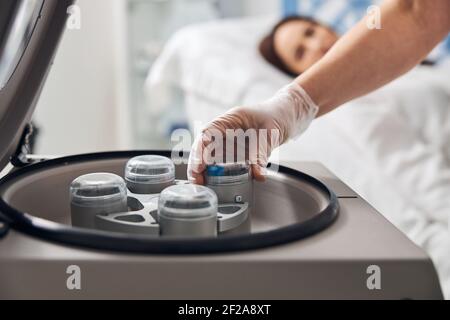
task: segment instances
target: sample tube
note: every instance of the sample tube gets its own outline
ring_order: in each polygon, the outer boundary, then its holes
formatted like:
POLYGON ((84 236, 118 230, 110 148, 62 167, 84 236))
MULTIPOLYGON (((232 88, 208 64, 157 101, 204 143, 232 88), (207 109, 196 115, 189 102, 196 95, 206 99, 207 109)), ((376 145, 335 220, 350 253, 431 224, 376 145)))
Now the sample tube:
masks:
POLYGON ((71 209, 72 225, 78 227, 95 229, 95 217, 100 214, 108 214, 126 212, 128 211, 127 202, 127 193, 125 181, 120 177, 114 174, 108 173, 95 173, 82 176, 74 180, 71 185, 70 190, 71 209))
POLYGON ((136 157, 128 161, 125 170, 125 178, 128 188, 132 193, 139 194, 157 194, 175 183, 175 165, 170 159, 159 156, 148 155, 136 157))
POLYGON ((253 184, 249 165, 242 163, 232 163, 230 164, 220 164, 208 167, 206 173, 206 186, 213 190, 217 194, 220 204, 229 203, 247 203, 251 206, 253 198, 253 184))
POLYGON ((213 237, 217 236, 217 224, 218 202, 216 194, 211 190, 203 186, 187 185, 178 185, 167 188, 163 191, 160 196, 158 208, 158 219, 162 236, 177 237, 213 237))

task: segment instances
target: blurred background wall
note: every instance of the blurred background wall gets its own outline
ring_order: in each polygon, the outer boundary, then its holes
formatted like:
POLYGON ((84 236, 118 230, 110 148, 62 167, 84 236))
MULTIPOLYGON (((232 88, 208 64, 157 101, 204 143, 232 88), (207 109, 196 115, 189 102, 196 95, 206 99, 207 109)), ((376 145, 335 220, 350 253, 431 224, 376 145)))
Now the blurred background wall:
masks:
POLYGON ((125 68, 126 60, 124 46, 124 33, 120 28, 124 23, 124 15, 120 12, 121 0, 79 0, 78 4, 81 8, 81 30, 66 30, 64 36, 36 111, 35 122, 40 132, 37 148, 37 152, 47 154, 67 154, 99 150, 115 149, 128 143, 121 136, 127 133, 122 128, 128 121, 124 119, 120 119, 123 115, 120 108, 125 107, 123 95, 127 93, 126 86, 125 68))
POLYGON ((58 155, 131 148, 168 148, 167 139, 158 135, 154 129, 158 124, 146 114, 145 99, 142 93, 142 87, 149 69, 168 38, 178 29, 188 24, 223 18, 271 14, 280 12, 280 1, 275 0, 115 0, 78 0, 77 4, 81 10, 81 30, 67 30, 64 36, 38 106, 34 121, 39 130, 36 153, 58 155))

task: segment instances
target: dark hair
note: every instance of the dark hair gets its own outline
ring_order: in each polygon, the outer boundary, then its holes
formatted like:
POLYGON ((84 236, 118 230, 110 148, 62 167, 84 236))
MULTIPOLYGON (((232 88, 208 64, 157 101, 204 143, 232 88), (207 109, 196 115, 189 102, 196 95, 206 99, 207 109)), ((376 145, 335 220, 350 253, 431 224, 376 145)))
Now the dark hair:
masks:
POLYGON ((291 70, 283 61, 279 56, 275 49, 274 39, 275 35, 279 28, 288 23, 294 21, 303 21, 312 23, 316 25, 319 23, 311 17, 301 16, 293 15, 295 16, 289 16, 283 19, 275 25, 269 35, 266 36, 261 42, 259 46, 259 50, 261 54, 267 62, 274 66, 286 74, 293 77, 297 77, 299 74, 291 70))

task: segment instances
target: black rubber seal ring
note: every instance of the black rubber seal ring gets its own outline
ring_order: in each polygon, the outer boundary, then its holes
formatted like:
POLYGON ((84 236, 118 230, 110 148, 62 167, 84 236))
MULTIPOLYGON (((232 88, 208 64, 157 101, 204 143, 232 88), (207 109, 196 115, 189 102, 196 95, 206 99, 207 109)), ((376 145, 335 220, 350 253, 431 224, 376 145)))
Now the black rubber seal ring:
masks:
POLYGON ((133 254, 153 254, 176 255, 226 253, 262 249, 273 246, 281 245, 300 240, 315 234, 327 228, 337 219, 339 212, 339 202, 334 192, 318 180, 301 172, 280 166, 279 172, 304 181, 321 190, 329 198, 329 202, 324 210, 307 221, 267 232, 244 235, 229 235, 217 238, 197 239, 165 239, 88 230, 51 222, 19 211, 9 205, 3 198, 4 186, 32 172, 81 162, 125 158, 130 158, 141 155, 148 154, 171 157, 171 153, 167 151, 125 151, 88 154, 65 157, 33 164, 17 170, 11 173, 0 180, 0 211, 9 221, 9 228, 35 238, 72 247, 133 254))
POLYGON ((0 217, 0 239, 1 239, 5 238, 8 234, 10 229, 9 225, 4 221, 2 220, 0 215, 0 217))

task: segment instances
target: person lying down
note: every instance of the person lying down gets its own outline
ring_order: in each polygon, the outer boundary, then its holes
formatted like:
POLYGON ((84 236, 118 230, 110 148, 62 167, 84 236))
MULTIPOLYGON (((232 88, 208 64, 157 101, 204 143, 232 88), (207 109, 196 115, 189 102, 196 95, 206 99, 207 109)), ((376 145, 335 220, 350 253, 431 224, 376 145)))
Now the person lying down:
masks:
MULTIPOLYGON (((312 18, 304 16, 290 16, 283 19, 275 25, 270 33, 261 42, 259 46, 259 50, 261 54, 267 62, 286 74, 292 77, 296 77, 300 75, 317 62, 333 47, 340 37, 332 28, 312 18)), ((429 60, 424 60, 421 65, 433 65, 434 63, 429 60)))
POLYGON ((283 19, 275 25, 270 33, 260 42, 259 51, 266 61, 286 74, 290 76, 295 77, 306 71, 310 67, 320 60, 332 47, 338 41, 339 37, 337 33, 331 28, 309 17, 299 16, 290 16, 283 19))

